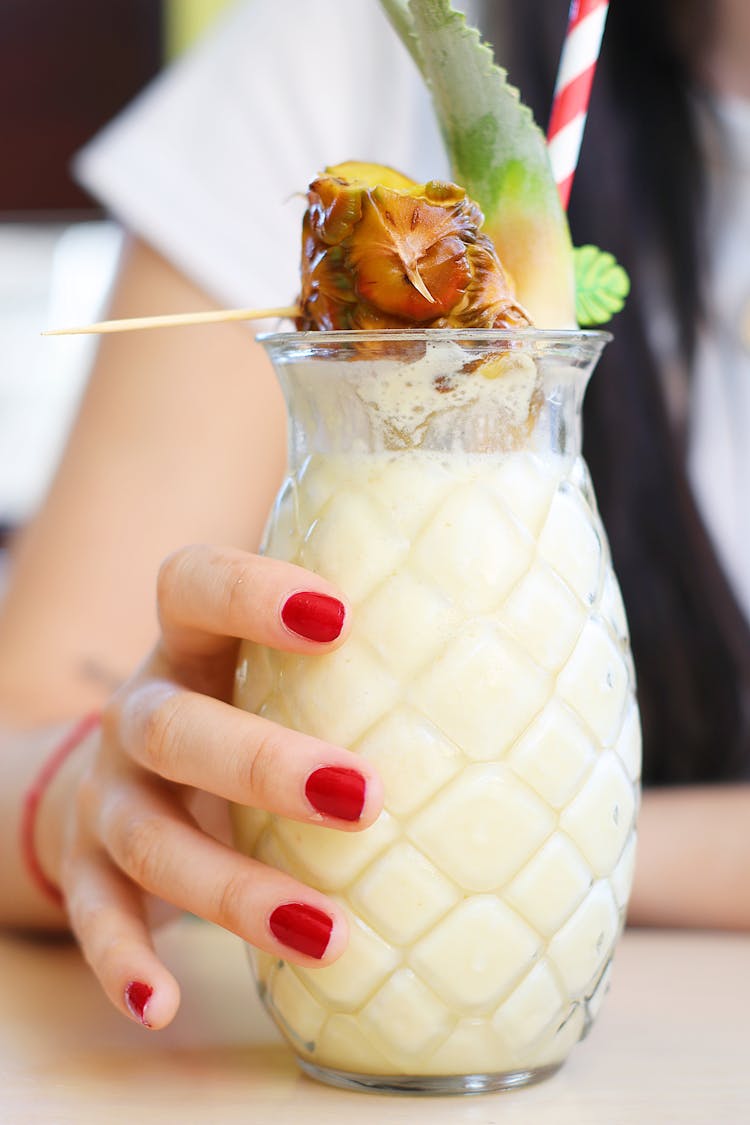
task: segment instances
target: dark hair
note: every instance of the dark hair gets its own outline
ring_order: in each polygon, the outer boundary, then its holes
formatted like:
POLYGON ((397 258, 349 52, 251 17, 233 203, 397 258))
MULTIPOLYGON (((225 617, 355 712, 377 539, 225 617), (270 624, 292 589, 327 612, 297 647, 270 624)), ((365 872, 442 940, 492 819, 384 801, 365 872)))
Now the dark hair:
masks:
MULTIPOLYGON (((701 280, 705 275, 703 164, 692 105, 696 46, 709 38, 711 5, 693 0, 622 0, 612 3, 569 211, 574 244, 593 243, 613 252, 632 276, 632 292, 625 310, 613 321, 614 342, 607 347, 586 397, 584 451, 591 470, 629 617, 644 730, 644 780, 659 785, 750 777, 750 629, 723 572, 699 514, 685 472, 685 429, 668 412, 665 371, 655 355, 651 335, 655 279, 677 332, 677 378, 686 390, 704 308, 701 280)), ((528 0, 523 4, 490 3, 485 31, 540 124, 546 124, 567 15, 567 3, 528 0)))

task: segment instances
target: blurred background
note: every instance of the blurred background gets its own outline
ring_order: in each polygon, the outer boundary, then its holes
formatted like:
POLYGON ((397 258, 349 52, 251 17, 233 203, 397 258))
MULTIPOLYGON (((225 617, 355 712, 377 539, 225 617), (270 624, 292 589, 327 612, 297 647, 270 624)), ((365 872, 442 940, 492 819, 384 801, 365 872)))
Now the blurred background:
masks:
POLYGON ((44 492, 57 460, 96 348, 96 337, 44 340, 39 333, 47 327, 81 324, 100 318, 118 262, 120 231, 71 178, 71 157, 169 62, 191 46, 230 5, 233 0, 0 0, 0 303, 0 546, 28 516, 44 492))

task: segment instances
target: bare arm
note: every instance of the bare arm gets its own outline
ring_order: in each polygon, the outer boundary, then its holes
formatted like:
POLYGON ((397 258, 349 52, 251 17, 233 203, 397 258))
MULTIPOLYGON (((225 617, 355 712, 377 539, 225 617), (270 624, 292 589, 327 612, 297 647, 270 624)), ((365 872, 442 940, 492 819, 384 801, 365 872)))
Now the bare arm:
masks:
POLYGON ((635 880, 628 921, 634 925, 750 930, 750 785, 653 790, 645 793, 639 824, 639 841, 635 880))
MULTIPOLYGON (((282 396, 262 349, 243 326, 229 325, 138 333, 104 338, 70 443, 44 506, 15 548, 9 593, 0 611, 0 715, 21 723, 54 722, 99 705, 156 639, 154 584, 159 562, 175 547, 194 541, 220 542, 255 549, 285 463, 285 428, 282 396)), ((207 308, 211 303, 204 294, 143 243, 134 242, 127 252, 112 303, 112 317, 207 308)), ((49 341, 49 348, 66 347, 65 340, 49 341)))
MULTIPOLYGON (((282 397, 262 349, 242 326, 231 325, 133 334, 103 339, 82 408, 51 490, 40 512, 14 547, 9 587, 0 609, 0 747, 4 782, 0 788, 0 854, 13 860, 0 865, 0 921, 59 926, 63 918, 32 889, 18 863, 17 831, 21 794, 61 733, 60 723, 100 706, 143 657, 157 637, 155 589, 158 566, 169 552, 189 541, 214 541, 254 549, 284 468, 285 429, 282 397)), ((146 245, 135 240, 127 250, 111 305, 112 317, 207 308, 209 299, 146 245)), ((52 801, 76 766, 72 761, 49 797, 52 801)), ((66 347, 65 340, 49 342, 49 348, 66 347)))
MULTIPOLYGON (((340 955, 347 941, 347 922, 339 904, 282 872, 234 851, 226 828, 228 800, 350 832, 369 826, 382 808, 382 787, 372 767, 345 750, 230 706, 238 636, 299 654, 323 652, 346 640, 349 617, 345 597, 318 575, 253 553, 286 461, 282 397, 263 351, 243 328, 226 326, 105 339, 76 427, 48 499, 16 549, 6 601, 0 609, 0 925, 34 929, 70 927, 105 992, 121 1012, 156 1029, 170 1022, 179 1004, 179 986, 153 947, 149 907, 154 903, 206 917, 270 953, 305 964, 326 964, 340 955), (62 892, 65 913, 34 886, 22 864, 17 835, 23 794, 69 721, 95 706, 103 721, 75 750, 45 790, 37 815, 36 852, 44 877, 62 892), (322 641, 310 625, 288 626, 283 609, 301 595, 337 624, 322 641), (355 808, 330 802, 344 771, 358 798, 355 808)), ((124 264, 111 313, 116 316, 206 307, 206 298, 147 247, 135 242, 124 264)))

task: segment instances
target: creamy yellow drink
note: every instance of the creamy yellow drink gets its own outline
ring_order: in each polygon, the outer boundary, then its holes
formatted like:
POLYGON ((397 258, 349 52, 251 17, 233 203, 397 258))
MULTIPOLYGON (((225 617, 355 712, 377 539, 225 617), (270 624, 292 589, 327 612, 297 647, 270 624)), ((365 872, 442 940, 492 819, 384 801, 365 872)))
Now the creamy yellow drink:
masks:
POLYGON ((277 721, 348 747, 372 761, 385 781, 386 808, 374 827, 354 835, 238 809, 236 823, 239 846, 338 899, 348 910, 352 936, 346 953, 327 969, 304 969, 261 954, 256 967, 266 1004, 305 1065, 362 1076, 535 1075, 560 1063, 588 1026, 606 987, 609 965, 624 915, 632 875, 640 736, 624 611, 578 443, 577 413, 587 373, 601 345, 582 336, 528 334, 522 347, 469 348, 432 333, 435 343, 400 344, 334 356, 336 340, 307 344, 270 345, 301 421, 293 433, 291 474, 269 529, 266 551, 317 571, 346 591, 354 606, 352 635, 335 654, 304 658, 245 645, 238 668, 236 703, 277 721))

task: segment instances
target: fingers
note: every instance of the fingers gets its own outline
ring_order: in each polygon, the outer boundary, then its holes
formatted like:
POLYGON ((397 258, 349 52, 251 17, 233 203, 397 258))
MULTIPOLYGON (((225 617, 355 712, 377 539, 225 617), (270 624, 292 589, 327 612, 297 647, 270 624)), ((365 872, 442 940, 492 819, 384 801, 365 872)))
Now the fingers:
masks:
POLYGON ((348 929, 344 914, 334 902, 288 875, 243 856, 201 832, 171 798, 134 781, 123 784, 117 798, 101 809, 97 834, 117 868, 134 883, 151 894, 224 927, 260 949, 304 965, 326 964, 338 958, 347 943, 348 929))
POLYGON ((124 700, 120 714, 119 737, 126 752, 143 767, 165 779, 207 791, 237 803, 260 808, 295 819, 326 822, 338 828, 365 828, 373 822, 383 806, 382 782, 367 761, 354 754, 219 701, 163 683, 147 682, 124 700))
POLYGON ((346 602, 338 591, 323 579, 300 567, 235 550, 198 545, 182 549, 168 557, 160 569, 157 593, 164 648, 168 655, 177 661, 214 654, 226 650, 227 638, 243 638, 283 650, 303 653, 320 651, 320 646, 331 646, 341 641, 348 630, 346 602))
MULTIPOLYGON (((347 939, 347 923, 334 904, 283 874, 249 862, 247 871, 229 850, 216 846, 222 862, 215 867, 215 856, 193 851, 194 839, 206 840, 168 808, 148 807, 142 825, 149 825, 140 838, 125 807, 115 813, 109 826, 113 833, 108 843, 114 856, 127 857, 131 876, 147 872, 155 894, 167 879, 172 899, 183 898, 177 905, 209 918, 264 950, 302 964, 328 964, 342 952, 347 939), (173 836, 177 838, 199 873, 199 882, 175 887, 171 865, 173 836)), ((112 1004, 132 1019, 155 1031, 168 1025, 180 1006, 179 984, 155 953, 146 919, 141 891, 105 854, 88 848, 82 849, 67 863, 63 879, 71 928, 86 959, 112 1004)), ((137 803, 143 803, 142 789, 137 803)))
POLYGON ((288 875, 244 856, 199 829, 184 806, 185 794, 169 782, 290 817, 352 830, 372 823, 382 807, 382 785, 367 763, 347 751, 231 707, 220 700, 227 697, 237 638, 300 654, 323 652, 344 640, 349 628, 347 603, 330 584, 300 567, 231 550, 192 546, 172 555, 161 568, 157 589, 162 639, 139 674, 119 692, 104 713, 102 750, 92 774, 79 791, 77 827, 64 865, 63 884, 72 925, 86 956, 114 1004, 149 1027, 166 1026, 180 1003, 177 983, 155 953, 144 912, 145 894, 219 924, 263 951, 306 965, 328 964, 342 953, 349 935, 345 916, 335 903, 288 875))
POLYGON ((63 884, 71 928, 85 957, 109 999, 120 1011, 149 1028, 158 1029, 170 1023, 179 1006, 180 992, 177 982, 155 953, 145 916, 142 893, 118 871, 103 853, 85 848, 69 861, 63 873, 63 884))
POLYGON ((218 654, 230 638, 245 637, 263 645, 304 653, 318 652, 343 640, 348 626, 346 605, 327 582, 302 568, 234 550, 195 545, 174 553, 162 567, 159 580, 159 606, 162 625, 165 680, 176 678, 202 694, 181 693, 162 682, 157 686, 144 680, 142 689, 125 696, 122 737, 129 754, 144 767, 165 778, 298 819, 333 818, 339 826, 367 827, 382 808, 382 785, 373 770, 347 751, 284 729, 266 720, 236 711, 207 696, 224 694, 206 689, 205 669, 218 667, 218 654))

